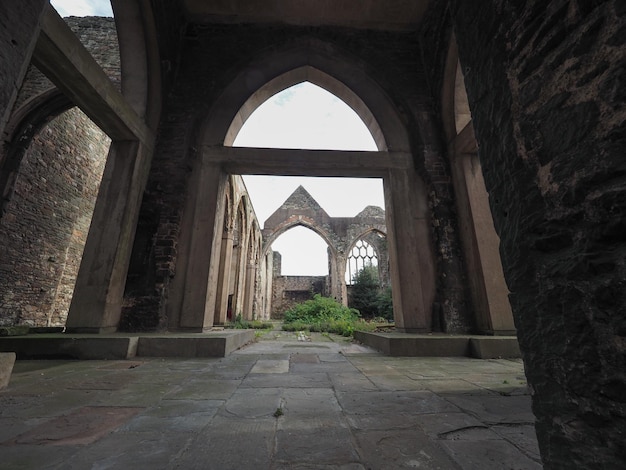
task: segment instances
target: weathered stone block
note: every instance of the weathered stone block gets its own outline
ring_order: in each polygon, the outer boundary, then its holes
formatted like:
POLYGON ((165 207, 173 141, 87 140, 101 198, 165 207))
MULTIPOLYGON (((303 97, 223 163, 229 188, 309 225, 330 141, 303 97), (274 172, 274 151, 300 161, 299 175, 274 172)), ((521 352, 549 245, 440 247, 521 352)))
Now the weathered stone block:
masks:
POLYGON ((502 358, 519 358, 521 355, 517 338, 513 336, 509 337, 503 337, 485 336, 483 337, 474 337, 470 339, 470 348, 471 356, 479 359, 502 358))
POLYGON ((16 357, 16 354, 13 352, 7 352, 5 353, 0 353, 0 390, 8 386, 16 357))

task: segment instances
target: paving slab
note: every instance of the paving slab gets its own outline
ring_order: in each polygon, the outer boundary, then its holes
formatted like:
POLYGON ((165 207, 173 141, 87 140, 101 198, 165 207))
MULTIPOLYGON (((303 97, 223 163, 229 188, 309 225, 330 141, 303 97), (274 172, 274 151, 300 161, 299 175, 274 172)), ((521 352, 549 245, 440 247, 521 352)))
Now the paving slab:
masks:
POLYGON ((391 429, 392 430, 358 432, 356 436, 359 452, 363 460, 368 462, 371 468, 376 468, 389 470, 414 468, 432 470, 457 470, 458 466, 439 445, 433 442, 420 430, 412 429, 405 430, 391 429))
POLYGON ((500 470, 504 469, 513 470, 537 470, 542 468, 541 464, 531 459, 509 443, 502 440, 492 440, 482 445, 474 440, 448 440, 444 441, 440 441, 442 446, 446 449, 459 466, 464 470, 500 470))
POLYGON ((256 469, 348 470, 414 468, 436 469, 461 468, 538 468, 540 461, 528 395, 523 394, 523 366, 520 360, 481 360, 462 357, 388 357, 363 346, 312 334, 310 342, 299 342, 293 333, 267 335, 224 358, 168 358, 136 357, 124 360, 60 361, 17 361, 8 387, 0 392, 0 467, 26 470, 99 468, 168 469, 256 469), (55 446, 45 437, 57 434, 55 446))
POLYGON ((447 397, 448 400, 459 408, 475 417, 485 423, 517 423, 534 424, 534 416, 531 410, 531 400, 529 396, 457 396, 455 397, 447 397))
POLYGON ((403 413, 410 414, 454 412, 459 411, 457 407, 433 393, 428 391, 372 391, 370 392, 337 392, 338 400, 344 411, 349 414, 372 414, 403 413))

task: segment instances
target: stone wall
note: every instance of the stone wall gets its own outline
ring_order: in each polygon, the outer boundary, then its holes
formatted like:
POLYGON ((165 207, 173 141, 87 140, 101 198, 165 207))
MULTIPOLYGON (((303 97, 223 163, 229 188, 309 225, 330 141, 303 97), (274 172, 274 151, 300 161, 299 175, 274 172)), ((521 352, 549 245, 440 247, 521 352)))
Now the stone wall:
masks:
POLYGON ((621 0, 599 2, 538 0, 519 3, 493 0, 477 10, 466 2, 455 2, 454 21, 483 170, 495 224, 501 238, 501 252, 520 343, 533 396, 533 409, 537 419, 536 427, 545 468, 622 468, 626 457, 625 351, 626 337, 626 158, 626 4, 621 0))
POLYGON ((10 199, 5 206, 5 212, 0 220, 0 323, 5 325, 24 324, 35 326, 64 326, 75 281, 110 141, 80 110, 74 108, 64 113, 49 123, 35 136, 22 161, 10 199))
POLYGON ((157 215, 159 222, 153 233, 155 266, 153 272, 145 275, 154 278, 154 295, 167 300, 167 286, 176 272, 178 241, 190 172, 198 160, 199 151, 196 146, 202 124, 214 102, 227 85, 253 60, 292 45, 324 42, 330 51, 334 48, 351 57, 360 68, 381 86, 397 107, 399 115, 403 117, 413 143, 416 166, 427 184, 432 217, 433 252, 437 260, 437 294, 452 331, 467 331, 472 323, 465 296, 463 269, 454 217, 451 183, 446 162, 440 148, 439 129, 433 123, 432 100, 419 53, 418 34, 405 32, 360 31, 337 28, 301 28, 274 25, 260 26, 251 25, 241 26, 218 25, 202 26, 190 25, 186 30, 178 74, 164 107, 165 120, 160 124, 154 160, 141 211, 157 215))
MULTIPOLYGON (((12 116, 27 116, 28 122, 9 121, 13 127, 13 141, 6 142, 0 155, 0 168, 2 172, 3 213, 0 222, 0 322, 4 324, 22 323, 39 326, 64 326, 108 150, 110 139, 104 134, 78 109, 71 109, 55 117, 61 110, 65 111, 71 104, 53 100, 38 104, 40 110, 29 115, 20 109, 45 92, 54 89, 54 85, 35 67, 31 65, 17 96, 12 116)), ((64 19, 116 86, 120 89, 120 61, 115 24, 112 18, 72 17, 64 19)))
MULTIPOLYGON (((121 73, 119 49, 115 24, 113 18, 93 17, 66 17, 65 21, 103 70, 119 91, 121 88, 121 73)), ((29 99, 41 93, 54 87, 50 80, 38 70, 35 66, 31 65, 20 90, 14 108, 18 109, 29 99)))
POLYGON ((313 294, 319 294, 324 296, 328 296, 327 288, 328 276, 278 276, 273 278, 272 291, 272 306, 271 319, 281 319, 286 311, 292 307, 313 298, 313 294))

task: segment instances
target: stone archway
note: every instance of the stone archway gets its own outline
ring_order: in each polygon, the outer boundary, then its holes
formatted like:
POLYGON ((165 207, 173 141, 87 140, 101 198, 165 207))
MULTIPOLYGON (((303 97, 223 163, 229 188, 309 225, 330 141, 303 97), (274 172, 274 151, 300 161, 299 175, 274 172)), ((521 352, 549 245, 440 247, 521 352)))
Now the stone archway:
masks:
MULTIPOLYGON (((283 51, 270 57, 262 57, 249 64, 224 90, 212 107, 199 132, 201 154, 199 160, 197 184, 208 187, 202 173, 211 178, 224 179, 226 174, 253 174, 351 176, 375 176, 383 178, 385 189, 387 224, 394 291, 394 304, 398 313, 396 326, 405 331, 429 331, 431 323, 431 307, 435 293, 433 251, 425 187, 413 166, 413 159, 406 129, 399 118, 394 107, 376 84, 351 68, 349 58, 329 57, 324 52, 318 41, 312 40, 296 48, 283 51), (387 150, 375 152, 299 151, 272 149, 230 148, 223 146, 236 117, 251 95, 250 90, 258 90, 275 78, 306 66, 316 68, 333 77, 346 89, 361 97, 380 128, 387 150)), ((198 226, 199 220, 191 221, 187 230, 199 237, 213 237, 213 222, 203 222, 204 229, 198 226)), ((181 250, 192 265, 197 261, 190 258, 189 246, 181 244, 181 250)), ((224 215, 217 212, 212 216, 215 221, 224 215)), ((191 189, 191 194, 198 194, 200 186, 191 189)), ((210 259, 215 260, 220 253, 210 253, 210 259)), ((216 272, 218 263, 214 262, 211 272, 216 272)), ((285 86, 285 82, 279 80, 273 83, 285 86)), ((196 308, 205 311, 204 303, 196 308)), ((186 211, 191 211, 193 206, 189 205, 186 211)), ((191 196, 190 203, 197 197, 191 196)))

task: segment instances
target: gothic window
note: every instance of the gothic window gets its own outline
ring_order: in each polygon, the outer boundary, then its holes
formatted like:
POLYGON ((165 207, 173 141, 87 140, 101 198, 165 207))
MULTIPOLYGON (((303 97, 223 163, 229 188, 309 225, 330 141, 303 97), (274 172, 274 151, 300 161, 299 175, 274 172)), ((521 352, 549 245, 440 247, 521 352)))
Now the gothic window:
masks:
POLYGON ((372 245, 363 240, 358 240, 353 247, 348 256, 346 274, 346 285, 352 285, 354 278, 358 272, 366 266, 378 266, 378 257, 376 252, 372 245))

